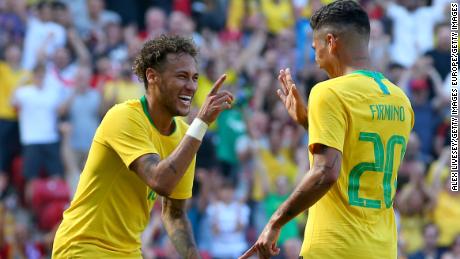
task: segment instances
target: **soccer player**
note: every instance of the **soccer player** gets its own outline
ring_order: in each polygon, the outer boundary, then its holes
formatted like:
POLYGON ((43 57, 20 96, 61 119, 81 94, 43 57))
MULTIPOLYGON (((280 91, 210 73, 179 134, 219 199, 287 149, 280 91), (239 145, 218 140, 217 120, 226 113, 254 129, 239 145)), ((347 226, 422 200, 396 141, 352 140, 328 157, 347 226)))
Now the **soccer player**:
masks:
POLYGON ((193 96, 197 88, 198 75, 196 57, 197 51, 192 41, 178 36, 163 36, 146 42, 134 63, 134 69, 138 77, 144 82, 147 94, 138 100, 131 100, 115 106, 107 113, 96 132, 75 196, 70 206, 65 212, 54 241, 53 258, 142 258, 140 236, 149 221, 150 212, 155 201, 159 195, 163 197, 162 208, 162 219, 171 241, 181 256, 185 258, 199 258, 198 251, 194 242, 190 225, 185 213, 185 201, 191 197, 194 174, 195 156, 208 125, 215 120, 221 111, 230 108, 234 97, 227 91, 218 91, 225 79, 225 74, 217 80, 197 116, 189 127, 183 120, 174 116, 184 116, 188 114, 193 96))
POLYGON ((313 29, 313 41, 312 45, 315 50, 317 65, 326 71, 330 79, 318 84, 312 89, 306 109, 288 70, 280 70, 279 80, 282 86, 278 93, 293 119, 309 129, 309 153, 312 163, 310 171, 306 174, 290 196, 272 216, 256 242, 241 258, 247 258, 256 253, 262 258, 267 258, 280 252, 276 245, 281 227, 295 216, 309 208, 309 212, 304 239, 300 254, 301 258, 377 258, 397 258, 397 235, 393 204, 398 168, 403 157, 410 132, 414 122, 413 112, 409 100, 400 88, 393 84, 380 73, 370 70, 368 48, 370 28, 368 16, 365 12, 355 1, 345 0, 331 3, 318 10, 311 18, 311 25, 313 29))

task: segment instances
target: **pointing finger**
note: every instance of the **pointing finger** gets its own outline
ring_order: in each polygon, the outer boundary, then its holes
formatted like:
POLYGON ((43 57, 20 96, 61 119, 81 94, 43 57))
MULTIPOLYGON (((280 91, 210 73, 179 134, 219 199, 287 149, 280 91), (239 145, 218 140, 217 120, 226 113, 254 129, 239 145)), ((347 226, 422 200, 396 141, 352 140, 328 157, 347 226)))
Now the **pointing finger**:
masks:
POLYGON ((209 94, 210 95, 216 94, 219 90, 226 78, 226 74, 223 74, 215 83, 209 94))
POLYGON ((257 248, 254 246, 253 246, 248 250, 243 254, 243 255, 238 258, 239 259, 244 259, 248 258, 253 255, 257 252, 257 248))

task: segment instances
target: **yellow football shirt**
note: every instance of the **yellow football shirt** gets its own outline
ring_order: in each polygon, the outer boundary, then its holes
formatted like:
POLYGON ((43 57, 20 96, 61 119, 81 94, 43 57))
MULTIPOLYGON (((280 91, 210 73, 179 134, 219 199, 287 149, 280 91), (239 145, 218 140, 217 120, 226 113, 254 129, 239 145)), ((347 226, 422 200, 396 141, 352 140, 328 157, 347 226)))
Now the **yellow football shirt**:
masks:
POLYGON ((454 192, 448 193, 450 191, 444 189, 439 192, 437 202, 431 216, 434 222, 439 228, 439 233, 438 245, 446 247, 451 245, 456 237, 460 232, 460 226, 459 222, 460 212, 460 195, 454 192))
MULTIPOLYGON (((182 119, 175 119, 176 130, 169 136, 161 135, 153 125, 147 112, 145 96, 139 100, 131 100, 115 106, 107 113, 96 132, 85 167, 81 175, 75 196, 69 207, 64 213, 63 220, 58 230, 54 241, 53 258, 141 258, 141 244, 140 235, 149 222, 150 212, 156 199, 156 194, 132 171, 128 169, 130 164, 137 158, 148 153, 156 153, 163 159, 169 155, 177 146, 185 134, 188 126, 182 119)), ((195 158, 183 177, 173 191, 170 197, 176 199, 186 199, 191 197, 195 163, 195 158)))
MULTIPOLYGON (((278 177, 282 176, 286 176, 289 182, 293 186, 295 186, 295 181, 298 173, 298 169, 294 162, 289 158, 289 150, 285 148, 282 148, 277 156, 272 154, 270 150, 263 148, 258 151, 263 168, 267 177, 268 177, 269 189, 270 192, 276 192, 276 181, 278 177)), ((256 201, 260 201, 264 199, 264 196, 262 184, 262 180, 259 173, 255 173, 254 177, 254 181, 252 189, 252 198, 256 201)))
POLYGON ((260 7, 262 12, 266 19, 267 27, 269 31, 274 34, 278 34, 280 32, 284 29, 291 27, 295 22, 292 4, 290 0, 285 0, 275 1, 271 0, 260 1, 260 7))
POLYGON ((0 62, 0 79, 1 77, 0 84, 0 118, 10 120, 16 120, 16 113, 11 103, 11 99, 14 92, 19 85, 18 85, 23 77, 25 77, 29 74, 24 70, 18 70, 16 71, 11 68, 8 64, 4 62, 0 62))
MULTIPOLYGON (((398 170, 414 121, 413 111, 408 99, 402 90, 384 78, 381 73, 360 70, 353 73, 319 83, 312 90, 309 100, 309 145, 321 144, 340 150, 343 156, 340 173, 337 183, 315 204, 310 208, 301 255, 305 258, 348 258, 352 259, 367 258, 397 258, 397 236, 393 205, 398 170)), ((313 161, 311 151, 309 161, 313 161)))

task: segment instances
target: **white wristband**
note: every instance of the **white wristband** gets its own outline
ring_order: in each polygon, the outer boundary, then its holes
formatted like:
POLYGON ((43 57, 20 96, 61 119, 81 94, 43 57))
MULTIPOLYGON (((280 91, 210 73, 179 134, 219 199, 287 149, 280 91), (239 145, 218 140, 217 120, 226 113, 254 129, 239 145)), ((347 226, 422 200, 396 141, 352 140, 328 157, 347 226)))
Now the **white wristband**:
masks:
POLYGON ((192 137, 198 139, 196 140, 202 141, 203 138, 207 130, 208 126, 205 122, 198 118, 195 118, 189 127, 186 133, 186 135, 188 135, 192 137))

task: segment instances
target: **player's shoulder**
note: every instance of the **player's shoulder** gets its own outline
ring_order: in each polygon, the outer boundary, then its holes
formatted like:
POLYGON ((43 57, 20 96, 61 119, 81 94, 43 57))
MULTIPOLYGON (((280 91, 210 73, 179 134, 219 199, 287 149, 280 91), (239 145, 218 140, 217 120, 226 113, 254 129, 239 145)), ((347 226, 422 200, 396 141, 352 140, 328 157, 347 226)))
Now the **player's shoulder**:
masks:
POLYGON ((139 114, 142 110, 142 106, 140 100, 136 99, 132 99, 115 105, 111 108, 109 110, 107 113, 108 114, 121 116, 129 114, 132 115, 139 114))
POLYGON ((110 108, 104 117, 102 124, 115 122, 120 123, 126 123, 136 121, 143 121, 143 116, 142 105, 140 100, 132 99, 134 100, 129 100, 119 104, 117 104, 110 108))
POLYGON ((407 96, 403 89, 398 86, 388 79, 386 78, 385 78, 382 80, 384 84, 388 87, 391 94, 407 98, 407 96))
POLYGON ((142 106, 139 100, 129 100, 122 103, 114 105, 105 115, 102 121, 96 134, 96 137, 100 137, 103 135, 115 135, 122 131, 131 131, 144 128, 146 123, 142 113, 142 106))
POLYGON ((330 79, 320 82, 313 86, 312 90, 311 91, 310 96, 334 97, 338 97, 337 93, 340 92, 340 85, 343 85, 343 82, 341 82, 335 78, 334 79, 330 79))

